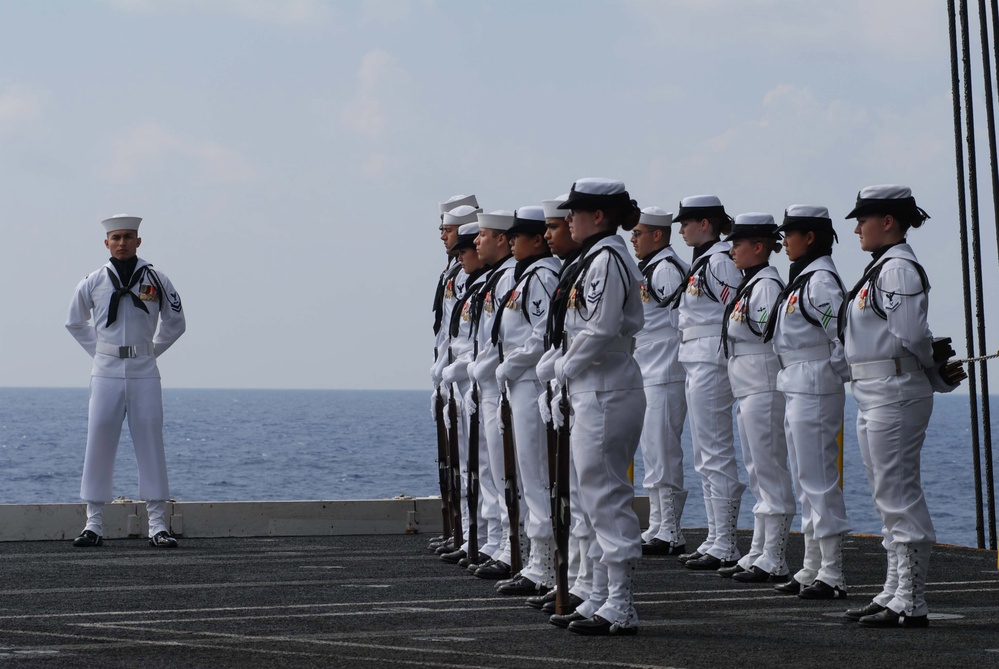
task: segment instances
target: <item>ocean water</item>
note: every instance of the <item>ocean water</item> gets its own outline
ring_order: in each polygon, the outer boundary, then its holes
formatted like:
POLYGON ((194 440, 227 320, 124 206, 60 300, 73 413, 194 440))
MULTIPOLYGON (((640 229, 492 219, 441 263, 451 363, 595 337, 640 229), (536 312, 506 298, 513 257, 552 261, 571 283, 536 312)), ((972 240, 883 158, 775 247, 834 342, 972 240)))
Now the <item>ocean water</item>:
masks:
MULTIPOLYGON (((200 390, 164 389, 165 437, 172 496, 179 501, 293 500, 379 499, 400 495, 429 496, 438 494, 435 430, 429 414, 429 391, 200 390)), ((87 389, 0 389, 0 503, 77 502, 86 435, 87 389)), ((937 395, 922 455, 922 481, 940 542, 976 546, 974 481, 967 395, 937 395)), ((848 394, 845 416, 844 483, 847 511, 855 532, 878 533, 880 528, 859 455, 854 426, 856 407, 848 394)), ((686 527, 704 527, 706 523, 698 478, 693 470, 689 432, 684 430, 685 466, 689 496, 683 518, 686 527)), ((137 494, 135 462, 127 427, 123 431, 115 475, 115 494, 133 499, 137 494)), ((752 528, 752 498, 747 489, 742 505, 739 527, 752 528)), ((637 457, 635 481, 642 481, 641 457, 637 457)), ((992 429, 999 438, 999 424, 992 429)))

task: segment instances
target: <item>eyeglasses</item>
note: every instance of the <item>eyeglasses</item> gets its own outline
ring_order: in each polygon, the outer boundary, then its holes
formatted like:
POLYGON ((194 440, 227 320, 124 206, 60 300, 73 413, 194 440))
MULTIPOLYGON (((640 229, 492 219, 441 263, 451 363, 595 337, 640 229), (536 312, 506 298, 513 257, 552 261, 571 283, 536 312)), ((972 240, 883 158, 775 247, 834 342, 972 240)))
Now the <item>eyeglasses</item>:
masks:
POLYGON ((635 230, 631 231, 631 238, 637 238, 644 234, 646 234, 650 231, 646 231, 635 230))

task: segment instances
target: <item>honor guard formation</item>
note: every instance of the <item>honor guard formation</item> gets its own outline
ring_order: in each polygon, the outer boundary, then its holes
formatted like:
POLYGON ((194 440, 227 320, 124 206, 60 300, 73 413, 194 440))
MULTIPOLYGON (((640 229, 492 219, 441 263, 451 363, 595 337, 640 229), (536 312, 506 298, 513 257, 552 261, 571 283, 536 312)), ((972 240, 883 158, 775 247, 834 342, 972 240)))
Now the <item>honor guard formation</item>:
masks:
MULTIPOLYGON (((435 338, 432 407, 438 438, 437 456, 444 534, 429 545, 442 559, 545 612, 550 623, 581 635, 635 635, 640 623, 631 592, 641 555, 673 555, 682 565, 808 600, 846 598, 842 541, 849 528, 839 469, 846 382, 858 402, 857 433, 872 495, 880 515, 887 566, 884 588, 870 603, 843 613, 863 627, 928 627, 924 594, 934 530, 920 484, 920 453, 936 392, 952 392, 966 376, 947 338, 934 339, 927 324, 929 281, 905 237, 929 218, 905 186, 881 185, 863 188, 851 213, 862 250, 873 256, 862 278, 848 291, 831 257, 837 235, 825 206, 790 204, 780 224, 767 212, 730 216, 716 195, 685 196, 673 214, 655 206, 640 209, 621 181, 584 177, 559 197, 514 209, 485 212, 474 195, 457 195, 440 204, 440 235, 448 258, 433 300, 435 338), (686 499, 681 434, 687 419, 709 528, 701 545, 687 546, 681 524, 686 499), (734 406, 755 523, 748 553, 740 554, 735 531, 745 484, 737 467, 732 416, 734 406), (649 526, 643 533, 634 510, 630 467, 640 447, 650 505, 649 526), (800 508, 804 562, 793 574, 785 556, 791 523, 800 508), (782 246, 792 264, 786 281, 768 261, 782 246), (673 225, 692 252, 689 263, 670 245, 673 225), (619 231, 631 233, 630 251, 619 231)), ((91 443, 106 433, 107 446, 88 444, 83 497, 96 509, 107 496, 94 478, 121 426, 94 427, 111 410, 91 392, 91 443)), ((103 272, 81 284, 76 310, 104 309, 93 294, 105 281, 103 272)), ((89 340, 77 336, 93 355, 94 326, 86 321, 89 340)), ((159 477, 149 469, 150 495, 160 495, 159 477)), ((156 315, 128 312, 152 324, 156 315)))

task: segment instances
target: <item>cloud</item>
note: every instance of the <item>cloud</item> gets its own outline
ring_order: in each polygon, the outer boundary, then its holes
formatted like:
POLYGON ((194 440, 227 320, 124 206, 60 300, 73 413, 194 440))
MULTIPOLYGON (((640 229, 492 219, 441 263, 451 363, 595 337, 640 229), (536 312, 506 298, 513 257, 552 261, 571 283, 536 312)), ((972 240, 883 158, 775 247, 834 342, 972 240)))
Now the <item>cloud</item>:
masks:
POLYGON ((217 183, 237 183, 249 181, 255 178, 255 170, 236 152, 213 142, 196 142, 184 139, 153 123, 147 123, 130 130, 114 142, 112 154, 104 175, 110 181, 122 183, 132 182, 147 172, 170 167, 177 160, 184 171, 198 173, 202 182, 217 183))
POLYGON ((228 16, 261 23, 292 25, 312 25, 329 21, 333 14, 331 3, 327 0, 171 0, 167 3, 160 0, 102 0, 108 5, 119 10, 132 13, 161 15, 171 13, 199 12, 209 14, 228 16))
POLYGON ((11 84, 0 87, 0 135, 5 134, 21 123, 37 118, 41 110, 41 96, 18 85, 11 84))
POLYGON ((341 122, 350 130, 372 138, 380 137, 386 129, 389 119, 388 108, 397 109, 399 100, 403 94, 402 89, 409 80, 409 75, 398 63, 398 59, 390 53, 376 48, 365 55, 356 76, 358 84, 355 95, 346 105, 341 115, 341 122))

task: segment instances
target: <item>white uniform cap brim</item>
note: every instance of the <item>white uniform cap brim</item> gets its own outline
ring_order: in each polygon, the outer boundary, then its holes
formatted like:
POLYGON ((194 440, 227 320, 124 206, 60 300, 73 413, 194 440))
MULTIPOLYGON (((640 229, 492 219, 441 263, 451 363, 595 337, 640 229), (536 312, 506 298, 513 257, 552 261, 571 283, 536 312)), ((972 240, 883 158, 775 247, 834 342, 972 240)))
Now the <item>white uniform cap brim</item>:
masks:
POLYGON ((443 219, 442 224, 446 226, 463 225, 477 221, 477 215, 482 210, 469 205, 462 205, 443 214, 443 219))
POLYGON ((814 218, 831 218, 827 207, 813 205, 801 204, 794 204, 787 207, 785 215, 791 217, 814 218))
POLYGON ((640 225, 659 227, 669 227, 673 221, 673 214, 655 206, 642 208, 638 223, 640 225))
POLYGON ((752 212, 737 215, 734 220, 734 225, 733 232, 738 230, 739 226, 755 226, 772 225, 776 226, 775 221, 773 216, 766 213, 752 212))
POLYGON ((457 195, 453 196, 446 201, 439 204, 440 212, 442 215, 460 206, 466 205, 474 207, 478 207, 476 196, 474 195, 457 195))
POLYGON ((472 222, 461 225, 458 230, 458 236, 473 235, 477 235, 479 232, 479 224, 476 222, 472 222))
POLYGON ((532 205, 521 207, 516 210, 516 216, 518 220, 531 221, 538 221, 543 223, 546 217, 545 212, 542 206, 532 205))
POLYGON ((481 213, 477 214, 477 219, 480 229, 488 229, 506 231, 513 225, 514 219, 514 212, 507 210, 498 210, 487 214, 481 213))
POLYGON ((552 200, 546 200, 542 201, 542 205, 544 212, 546 218, 564 219, 568 215, 568 211, 560 208, 569 198, 569 193, 565 193, 552 200))
POLYGON ((911 189, 907 187, 893 184, 871 185, 860 190, 859 197, 863 199, 882 200, 887 200, 902 199, 911 197, 911 189))

